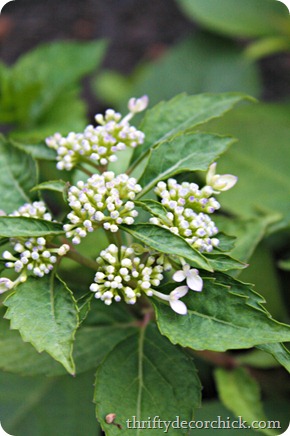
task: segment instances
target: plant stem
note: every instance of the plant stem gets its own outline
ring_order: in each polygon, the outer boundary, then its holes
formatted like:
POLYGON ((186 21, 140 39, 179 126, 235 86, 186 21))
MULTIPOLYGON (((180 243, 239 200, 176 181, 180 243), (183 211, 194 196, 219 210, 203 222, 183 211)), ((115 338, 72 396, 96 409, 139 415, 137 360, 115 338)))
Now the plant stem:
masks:
POLYGON ((108 240, 110 244, 113 244, 119 247, 121 247, 122 243, 121 235, 120 231, 113 233, 109 231, 107 231, 106 234, 108 240))
POLYGON ((94 270, 98 269, 99 267, 99 266, 97 262, 91 259, 84 256, 78 252, 74 250, 71 250, 66 254, 66 258, 67 257, 82 265, 94 270))
POLYGON ((238 366, 238 363, 233 356, 225 352, 217 352, 205 350, 203 351, 195 351, 190 349, 191 353, 195 355, 215 365, 215 366, 219 366, 223 367, 227 369, 232 369, 238 366))
POLYGON ((77 168, 86 174, 90 176, 94 175, 93 174, 92 172, 88 170, 84 167, 82 165, 78 165, 78 166, 77 168))
POLYGON ((148 151, 147 151, 141 155, 140 156, 137 160, 133 162, 129 168, 127 169, 126 174, 129 175, 133 172, 133 171, 141 162, 148 154, 148 151))

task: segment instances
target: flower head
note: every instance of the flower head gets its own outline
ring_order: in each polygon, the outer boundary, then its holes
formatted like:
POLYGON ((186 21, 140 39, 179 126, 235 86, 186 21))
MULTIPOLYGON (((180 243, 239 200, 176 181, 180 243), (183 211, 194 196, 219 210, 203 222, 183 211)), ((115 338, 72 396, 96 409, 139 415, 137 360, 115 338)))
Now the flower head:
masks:
POLYGON ((29 238, 25 240, 17 239, 12 239, 10 240, 15 252, 14 254, 7 250, 3 252, 2 256, 6 261, 5 266, 8 268, 13 268, 15 272, 26 278, 29 272, 38 277, 42 277, 51 271, 57 261, 57 256, 63 256, 68 252, 70 247, 66 244, 64 244, 58 248, 50 248, 46 246, 47 242, 45 238, 41 237, 36 238, 29 238))
POLYGON ((68 195, 69 204, 72 210, 67 216, 71 224, 65 224, 64 228, 67 237, 72 237, 73 244, 79 244, 82 238, 86 236, 88 232, 92 232, 96 228, 102 225, 104 229, 113 232, 117 232, 120 224, 133 224, 135 218, 138 214, 134 207, 134 198, 142 189, 135 179, 125 174, 121 174, 117 176, 109 170, 101 175, 95 174, 85 182, 78 182, 76 186, 72 186, 69 190, 68 195))
POLYGON ((174 179, 168 179, 167 183, 160 181, 155 189, 155 193, 161 198, 161 203, 168 212, 164 218, 160 217, 155 217, 150 219, 151 223, 167 228, 172 232, 181 236, 194 248, 202 252, 210 252, 219 244, 219 240, 214 237, 218 232, 218 229, 212 220, 209 215, 215 212, 220 206, 216 199, 212 196, 213 190, 210 186, 206 186, 200 189, 198 185, 194 183, 183 182, 181 185, 174 179))
POLYGON ((114 299, 117 303, 123 299, 128 304, 135 304, 136 300, 144 293, 149 297, 153 295, 154 287, 159 285, 163 277, 163 266, 157 263, 157 257, 148 255, 144 260, 137 256, 133 248, 123 246, 119 249, 115 244, 111 244, 108 248, 102 251, 97 259, 97 261, 100 266, 90 287, 90 290, 95 293, 95 298, 100 299, 106 304, 110 305, 114 299))
POLYGON ((129 124, 130 119, 134 116, 134 114, 143 110, 147 107, 148 101, 148 97, 144 96, 139 99, 130 99, 128 106, 130 111, 128 115, 123 118, 120 113, 116 112, 112 109, 107 109, 104 115, 98 114, 94 117, 99 126, 95 127, 92 125, 87 126, 83 132, 79 133, 71 132, 65 138, 58 133, 46 139, 47 146, 53 149, 57 152, 57 168, 60 170, 70 170, 76 166, 79 162, 90 161, 98 165, 103 166, 108 164, 117 160, 116 152, 124 150, 128 147, 133 148, 144 142, 144 133, 129 124))
POLYGON ((210 165, 206 178, 206 181, 207 185, 211 186, 216 194, 217 194, 223 191, 226 191, 232 188, 236 183, 238 179, 236 176, 230 174, 218 175, 220 174, 215 174, 216 168, 216 164, 214 161, 214 163, 210 165))
MULTIPOLYGON (((0 293, 15 287, 20 283, 24 282, 27 279, 28 273, 38 277, 42 277, 53 269, 57 261, 58 256, 64 256, 70 249, 69 245, 64 244, 56 248, 49 247, 46 238, 42 237, 34 237, 28 238, 19 237, 10 239, 9 241, 13 249, 13 253, 8 250, 3 251, 2 257, 6 260, 5 264, 6 268, 14 269, 15 272, 19 274, 18 278, 13 282, 6 278, 0 279, 0 293)), ((52 221, 52 216, 47 210, 43 201, 36 201, 32 203, 26 203, 8 216, 18 216, 31 217, 48 221, 52 221)))
POLYGON ((47 210, 45 203, 42 201, 36 201, 32 203, 26 203, 20 207, 19 208, 19 209, 8 215, 11 216, 21 216, 33 218, 43 219, 47 221, 52 221, 52 217, 50 213, 47 210))

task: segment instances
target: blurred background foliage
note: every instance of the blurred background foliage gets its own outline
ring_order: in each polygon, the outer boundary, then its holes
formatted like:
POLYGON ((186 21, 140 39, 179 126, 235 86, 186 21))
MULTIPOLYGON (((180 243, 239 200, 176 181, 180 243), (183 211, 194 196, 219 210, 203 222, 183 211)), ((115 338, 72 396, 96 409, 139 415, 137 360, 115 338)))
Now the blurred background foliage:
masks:
MULTIPOLYGON (((202 126, 202 130, 231 134, 239 140, 219 161, 219 173, 231 173, 240 177, 237 186, 220 200, 228 215, 228 221, 223 230, 239 237, 241 241, 235 252, 235 256, 251 264, 238 278, 255 284, 255 289, 265 297, 268 309, 278 320, 289 322, 290 308, 289 284, 290 279, 290 15, 286 7, 277 0, 157 0, 145 2, 141 0, 75 1, 49 1, 17 0, 6 5, 0 17, 0 130, 8 136, 12 147, 18 147, 40 160, 42 181, 59 178, 51 153, 44 145, 45 137, 56 132, 80 131, 88 122, 92 122, 95 113, 111 106, 125 113, 128 98, 149 94, 150 106, 183 92, 189 93, 240 91, 257 98, 257 102, 241 105, 222 119, 202 126)), ((101 435, 95 420, 92 401, 91 373, 83 373, 74 380, 67 376, 43 379, 21 376, 21 370, 16 374, 0 373, 0 413, 3 426, 10 433, 17 436, 84 435, 101 435)), ((269 419, 281 419, 285 426, 289 420, 290 381, 285 370, 277 367, 276 361, 260 350, 251 350, 243 353, 233 352, 231 357, 247 367, 260 385, 269 419)), ((205 403, 197 419, 211 419, 219 415, 232 416, 223 399, 223 393, 213 379, 213 367, 226 367, 226 361, 217 354, 209 358, 205 355, 196 357, 204 388, 205 403)), ((68 261, 67 272, 71 280, 79 281, 78 270, 73 270, 68 261)), ((63 200, 56 194, 47 201, 54 205, 63 200)), ((221 434, 231 434, 230 430, 219 430, 221 434)), ((88 239, 86 250, 93 251, 88 239)), ((196 430, 211 434, 214 430, 196 430)), ((255 434, 250 430, 244 430, 245 434, 255 434)))

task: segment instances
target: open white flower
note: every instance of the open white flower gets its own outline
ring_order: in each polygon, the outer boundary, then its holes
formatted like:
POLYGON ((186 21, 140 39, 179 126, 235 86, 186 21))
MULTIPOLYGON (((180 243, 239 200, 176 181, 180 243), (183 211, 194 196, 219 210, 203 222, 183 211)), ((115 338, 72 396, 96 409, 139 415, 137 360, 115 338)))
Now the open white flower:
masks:
POLYGON ((217 193, 231 189, 236 183, 238 179, 236 176, 230 174, 218 175, 220 174, 215 174, 216 170, 216 162, 214 162, 214 163, 210 165, 206 178, 206 183, 213 188, 215 193, 217 193))
POLYGON ((155 290, 152 290, 152 294, 161 299, 169 302, 171 308, 177 313, 181 315, 186 315, 187 313, 187 308, 186 306, 180 299, 188 293, 188 287, 186 286, 181 286, 176 288, 168 295, 155 290))
POLYGON ((201 277, 200 278, 199 273, 197 269, 190 269, 190 265, 186 264, 184 264, 182 270, 179 270, 174 273, 173 278, 174 281, 179 282, 186 280, 187 285, 190 289, 198 292, 202 291, 203 285, 203 281, 201 277))
POLYGON ((180 286, 173 290, 169 295, 169 303, 172 309, 177 313, 181 315, 186 315, 187 313, 187 309, 186 304, 179 300, 188 293, 188 287, 186 286, 180 286))
POLYGON ((149 99, 147 95, 145 95, 139 98, 131 98, 128 103, 128 108, 132 114, 134 114, 142 111, 146 109, 148 105, 149 101, 149 99))

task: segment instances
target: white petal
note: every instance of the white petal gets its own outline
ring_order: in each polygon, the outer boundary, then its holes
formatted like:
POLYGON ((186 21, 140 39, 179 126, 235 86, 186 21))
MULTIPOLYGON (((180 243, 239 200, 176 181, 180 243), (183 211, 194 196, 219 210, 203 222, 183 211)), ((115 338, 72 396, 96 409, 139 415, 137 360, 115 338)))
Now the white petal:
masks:
POLYGON ((190 289, 198 292, 202 291, 203 286, 203 282, 202 278, 198 275, 197 270, 191 269, 187 276, 187 284, 190 289))
POLYGON ((178 282, 182 282, 186 277, 185 274, 183 270, 179 270, 175 272, 172 277, 174 281, 178 282))
POLYGON ((140 98, 131 98, 128 103, 128 109, 133 113, 137 113, 142 111, 147 108, 149 101, 149 99, 147 95, 145 95, 140 98))
POLYGON ((216 162, 212 163, 209 167, 209 169, 207 173, 206 180, 207 185, 211 185, 212 178, 214 177, 216 170, 216 162))
POLYGON ((183 297, 184 296, 188 293, 188 287, 186 286, 179 286, 172 291, 169 296, 169 300, 176 300, 183 297))
POLYGON ((186 315, 187 313, 187 308, 185 304, 181 301, 177 300, 171 300, 173 301, 169 301, 170 305, 172 309, 173 310, 177 313, 181 315, 186 315))
POLYGON ((229 174, 224 174, 226 175, 221 175, 217 181, 217 182, 213 187, 221 191, 226 191, 232 188, 236 183, 238 179, 236 176, 229 174))

